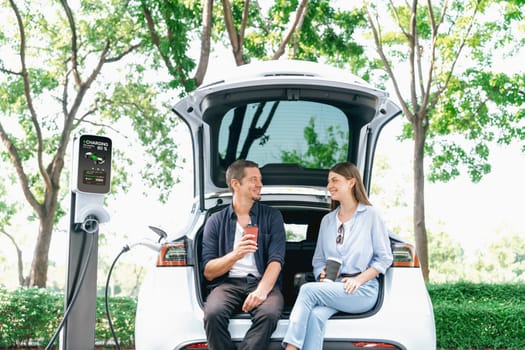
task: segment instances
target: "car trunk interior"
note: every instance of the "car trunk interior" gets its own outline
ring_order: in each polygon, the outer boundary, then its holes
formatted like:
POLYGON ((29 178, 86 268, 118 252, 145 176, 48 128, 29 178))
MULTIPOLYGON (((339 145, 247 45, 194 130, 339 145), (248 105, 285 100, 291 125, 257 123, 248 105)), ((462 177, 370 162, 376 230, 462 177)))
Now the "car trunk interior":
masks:
MULTIPOLYGON (((301 284, 306 282, 313 281, 314 277, 312 271, 312 259, 314 252, 321 219, 328 211, 328 207, 309 208, 307 209, 291 205, 285 206, 276 206, 282 213, 285 224, 287 237, 285 261, 281 274, 282 291, 284 298, 285 304, 283 312, 283 318, 287 318, 295 302, 301 284), (289 228, 296 228, 295 232, 289 228)), ((196 263, 199 267, 194 270, 199 271, 198 276, 196 276, 198 288, 200 289, 200 299, 202 307, 209 292, 207 283, 203 276, 203 266, 201 266, 202 228, 195 239, 196 249, 198 256, 196 263)), ((378 301, 373 309, 365 313, 354 315, 339 313, 333 316, 333 318, 342 317, 361 317, 375 313, 382 301, 383 290, 383 277, 380 275, 380 293, 378 301)), ((249 315, 240 313, 237 317, 249 317, 249 315)))

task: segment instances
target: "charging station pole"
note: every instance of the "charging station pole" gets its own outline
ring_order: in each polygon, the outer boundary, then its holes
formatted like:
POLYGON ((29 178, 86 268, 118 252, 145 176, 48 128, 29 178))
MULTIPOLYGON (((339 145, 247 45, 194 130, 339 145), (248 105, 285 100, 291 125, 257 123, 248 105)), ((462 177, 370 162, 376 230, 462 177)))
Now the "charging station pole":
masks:
POLYGON ((92 135, 83 135, 73 141, 73 167, 71 177, 71 205, 65 300, 65 320, 60 339, 60 349, 83 350, 94 350, 95 344, 97 279, 98 244, 99 223, 109 222, 109 215, 104 208, 104 196, 110 191, 111 160, 112 143, 110 138, 92 135))
MULTIPOLYGON (((71 220, 69 232, 69 236, 66 285, 65 294, 65 311, 71 306, 71 310, 63 326, 60 349, 64 350, 68 349, 91 350, 95 348, 96 301, 97 275, 98 237, 98 229, 94 232, 88 235, 78 229, 78 224, 71 220), (80 270, 87 262, 88 264, 81 286, 79 278, 80 270), (91 258, 88 262, 88 246, 92 245, 91 258), (79 288, 77 298, 73 300, 73 293, 79 288)), ((73 208, 76 203, 76 193, 71 193, 71 204, 73 208)))

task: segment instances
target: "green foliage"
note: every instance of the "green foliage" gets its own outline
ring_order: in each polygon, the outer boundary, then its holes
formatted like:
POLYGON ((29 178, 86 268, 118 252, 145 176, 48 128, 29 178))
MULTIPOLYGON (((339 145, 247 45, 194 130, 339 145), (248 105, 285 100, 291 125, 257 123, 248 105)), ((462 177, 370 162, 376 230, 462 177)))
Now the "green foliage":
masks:
MULTIPOLYGON (((43 346, 47 345, 62 320, 64 312, 64 294, 47 289, 37 288, 23 288, 11 291, 0 288, 0 347, 24 346, 29 344, 43 346)), ((124 347, 130 347, 134 345, 134 322, 136 307, 136 299, 127 297, 110 297, 109 301, 110 313, 115 333, 119 339, 119 344, 124 347)), ((97 344, 107 345, 113 341, 105 308, 105 299, 97 296, 96 316, 95 337, 97 344)))
POLYGON ((467 257, 460 243, 454 240, 447 234, 443 232, 429 232, 429 264, 431 272, 430 279, 433 283, 454 282, 465 280, 482 283, 498 283, 525 282, 525 239, 521 235, 505 236, 489 245, 488 249, 477 251, 474 257, 467 257))
POLYGON ((525 345, 525 294, 525 284, 479 284, 463 282, 451 284, 428 284, 429 293, 432 300, 436 325, 437 343, 439 349, 523 349, 525 345))
POLYGON ((477 182, 491 170, 489 159, 491 143, 508 144, 514 141, 525 141, 525 127, 523 122, 525 114, 525 79, 519 75, 507 75, 502 73, 481 71, 470 68, 463 76, 452 80, 449 84, 449 88, 445 93, 445 97, 434 113, 428 134, 429 138, 426 148, 427 154, 432 157, 432 164, 429 176, 431 181, 447 181, 461 174, 462 165, 466 167, 472 181, 477 182), (451 135, 462 135, 462 137, 451 137, 451 135))
MULTIPOLYGON (((124 297, 109 297, 109 307, 112 324, 120 345, 126 347, 130 347, 134 345, 134 329, 136 306, 136 301, 134 298, 124 297)), ((98 296, 97 301, 95 339, 104 344, 112 343, 113 339, 109 325, 105 308, 105 299, 98 296)))
MULTIPOLYGON (((130 147, 137 141, 116 128, 126 121, 144 147, 144 154, 115 154, 122 167, 113 171, 113 191, 126 190, 129 185, 125 166, 139 157, 147 160, 141 175, 148 186, 160 188, 161 200, 166 199, 177 180, 174 171, 183 161, 177 155, 177 142, 171 132, 178 122, 172 117, 163 92, 169 90, 183 95, 196 87, 191 76, 196 65, 194 56, 200 35, 202 3, 194 0, 181 1, 145 0, 128 2, 95 0, 81 2, 73 8, 74 34, 60 2, 36 1, 20 6, 22 20, 25 26, 28 86, 36 115, 30 113, 19 59, 20 37, 13 12, 6 1, 2 13, 4 20, 0 40, 0 98, 1 124, 17 149, 29 188, 37 202, 42 203, 46 197, 46 187, 36 162, 42 156, 44 170, 65 160, 53 158, 71 132, 113 133, 129 141, 130 147), (71 61, 73 55, 78 59, 78 77, 85 84, 99 62, 104 68, 86 85, 73 84, 75 76, 71 61), (42 129, 42 141, 37 138, 37 125, 42 129), (36 154, 40 140, 43 150, 43 155, 36 154), (74 122, 70 128, 65 122, 71 117, 74 122)), ((436 38, 437 48, 435 82, 428 85, 428 100, 439 97, 439 103, 429 110, 430 121, 426 149, 432 160, 430 178, 435 181, 454 178, 466 170, 475 182, 490 171, 489 142, 507 143, 525 140, 524 114, 525 80, 522 73, 513 75, 494 71, 493 64, 499 56, 508 57, 520 52, 525 41, 523 34, 523 1, 485 1, 452 2, 441 26, 447 29, 436 38), (473 31, 465 39, 465 59, 448 79, 462 39, 469 27, 469 17, 475 5, 481 14, 497 11, 496 21, 484 16, 473 22, 473 31)), ((366 20, 362 9, 354 8, 345 2, 313 0, 308 3, 306 15, 287 44, 285 56, 314 61, 326 61, 335 66, 346 67, 368 80, 373 77, 365 68, 383 78, 385 70, 377 58, 365 51, 365 41, 356 34, 366 20)), ((294 18, 300 1, 273 1, 264 13, 255 1, 250 1, 242 54, 246 61, 272 58, 294 18)), ((404 67, 408 57, 407 38, 399 28, 408 29, 410 16, 408 7, 387 7, 388 11, 380 12, 399 18, 399 27, 382 31, 383 43, 393 67, 404 67)), ((339 159, 337 155, 330 161, 329 153, 337 150, 339 144, 318 145, 313 128, 307 135, 312 146, 306 154, 292 153, 284 155, 294 162, 307 156, 309 164, 320 164, 321 158, 332 164, 339 159)), ((432 30, 427 5, 421 3, 416 18, 421 55, 432 52, 429 47, 432 30)), ((226 38, 221 2, 214 2, 213 38, 230 45, 226 38)), ((244 0, 231 1, 235 28, 241 28, 244 0)), ((56 221, 66 212, 59 207, 48 212, 56 221)), ((405 98, 415 112, 422 100, 405 98)), ((443 9, 436 3, 432 12, 437 18, 443 9)), ((408 124, 403 136, 412 138, 412 126, 408 124)), ((415 85, 427 88, 424 74, 415 85)), ((6 152, 2 149, 0 157, 8 160, 6 152)), ((329 130, 336 140, 337 130, 329 130)), ((421 67, 431 66, 423 59, 421 67)), ((370 37, 365 28, 364 37, 370 37)))
POLYGON ((281 156, 282 161, 286 163, 292 163, 301 165, 307 168, 329 168, 338 162, 345 161, 348 151, 348 141, 349 137, 339 130, 335 130, 333 126, 328 127, 326 131, 327 135, 327 143, 323 143, 319 141, 318 133, 315 129, 315 120, 311 118, 308 125, 304 130, 305 139, 308 146, 304 154, 296 150, 288 151, 282 151, 281 156))
MULTIPOLYGON (((45 1, 19 8, 24 25, 27 46, 25 51, 29 85, 29 96, 24 88, 24 81, 19 73, 21 62, 15 57, 20 46, 12 12, 8 8, 4 13, 8 14, 5 35, 0 36, 0 46, 5 54, 0 60, 0 110, 3 114, 2 125, 16 147, 27 177, 30 188, 39 202, 43 202, 46 189, 35 165, 38 147, 37 126, 42 129, 43 161, 50 161, 76 126, 78 133, 102 133, 111 136, 122 131, 113 129, 114 124, 128 118, 132 121, 130 129, 136 129, 140 141, 146 149, 146 157, 149 162, 144 168, 143 178, 152 186, 170 190, 177 181, 172 172, 177 163, 177 145, 168 135, 176 124, 170 116, 169 107, 158 99, 159 89, 167 89, 166 81, 159 78, 152 79, 151 73, 160 67, 158 63, 162 58, 161 53, 178 57, 189 51, 189 42, 200 21, 195 13, 200 11, 200 2, 196 1, 166 3, 159 1, 148 2, 155 17, 161 9, 171 14, 163 18, 153 17, 160 22, 167 21, 177 35, 161 38, 161 52, 151 48, 151 36, 146 26, 143 3, 138 2, 104 1, 96 0, 82 3, 72 8, 76 42, 72 42, 72 32, 66 13, 60 4, 49 4, 45 1), (71 71, 71 57, 74 53, 78 61, 79 76, 83 84, 94 72, 97 63, 101 63, 106 68, 93 77, 94 81, 87 85, 91 90, 87 93, 77 85, 73 86, 74 77, 71 71), (77 122, 68 130, 65 121, 73 117, 77 122), (29 102, 34 103, 35 115, 30 115, 29 102), (39 11, 39 6, 45 6, 47 11, 39 11)), ((194 68, 195 62, 187 57, 171 73, 181 72, 185 74, 194 68)), ((115 185, 127 186, 125 179, 117 177, 124 173, 118 169, 114 172, 115 185)), ((2 157, 8 158, 2 149, 2 157)), ((189 89, 195 88, 190 84, 189 89)))
POLYGON ((311 61, 325 60, 336 67, 348 66, 354 73, 365 65, 366 57, 363 56, 364 50, 362 43, 357 40, 354 36, 356 28, 365 24, 365 17, 363 12, 359 9, 340 9, 329 1, 322 0, 308 2, 307 14, 297 36, 298 43, 298 49, 295 58, 311 61))
POLYGON ((141 32, 140 37, 143 44, 144 52, 154 58, 157 67, 162 66, 167 69, 171 79, 168 84, 168 88, 175 89, 182 88, 181 95, 195 89, 195 81, 189 77, 196 64, 190 53, 192 42, 198 39, 198 33, 200 29, 202 8, 200 1, 175 1, 143 0, 130 9, 138 19, 143 28, 148 28, 147 32, 141 32))
MULTIPOLYGON (((367 58, 364 54, 364 47, 354 36, 356 28, 365 24, 363 12, 359 9, 334 5, 331 1, 321 0, 313 0, 308 2, 305 15, 302 21, 292 34, 292 38, 287 44, 283 57, 312 61, 326 61, 336 66, 347 67, 354 72, 366 66, 367 58)), ((276 1, 270 2, 268 8, 259 8, 257 2, 249 2, 249 7, 242 53, 245 61, 272 59, 283 40, 295 18, 300 1, 276 1)), ((230 47, 229 39, 225 37, 226 29, 223 13, 222 4, 218 3, 214 9, 215 16, 213 37, 225 44, 230 47)), ((240 31, 245 1, 232 1, 232 13, 235 29, 240 31)))
MULTIPOLYGON (((134 131, 139 140, 129 137, 128 147, 121 147, 114 150, 119 161, 114 164, 122 164, 114 172, 113 187, 127 186, 127 166, 138 161, 144 163, 141 173, 141 177, 149 188, 155 187, 161 189, 160 200, 165 201, 171 192, 172 187, 180 180, 174 175, 174 171, 180 165, 177 141, 173 136, 173 131, 179 120, 169 111, 169 107, 161 101, 157 91, 152 84, 142 83, 131 77, 124 83, 119 82, 113 85, 112 89, 108 91, 99 91, 96 99, 105 103, 99 107, 100 120, 110 124, 118 121, 125 125, 129 125, 129 129, 134 131), (143 146, 144 153, 132 152, 122 152, 123 149, 137 150, 137 146, 132 142, 140 142, 143 146)), ((134 74, 145 78, 142 73, 135 72, 134 74)))
POLYGON ((0 232, 2 231, 11 224, 11 218, 15 215, 17 211, 17 207, 15 203, 8 201, 7 191, 4 185, 4 183, 0 182, 0 232))
POLYGON ((4 289, 0 289, 0 346, 19 346, 26 345, 31 341, 45 342, 49 340, 61 321, 61 310, 64 304, 63 298, 60 294, 49 291, 45 289, 35 288, 23 288, 10 292, 4 289))
POLYGON ((518 235, 504 237, 500 240, 495 242, 490 245, 487 251, 483 251, 478 255, 478 259, 475 263, 475 268, 478 273, 482 275, 489 275, 497 276, 496 282, 501 281, 518 281, 525 282, 525 237, 518 235))
POLYGON ((431 281, 440 281, 452 275, 455 280, 460 280, 465 278, 467 273, 464 261, 464 251, 460 244, 452 239, 448 234, 441 232, 435 234, 430 231, 428 244, 429 248, 429 265, 431 272, 431 281))
MULTIPOLYGON (((152 50, 148 44, 152 34, 144 20, 146 12, 142 2, 103 1, 95 0, 72 4, 42 0, 31 2, 31 6, 8 1, 0 8, 3 23, 0 47, 2 54, 0 58, 0 136, 5 146, 0 149, 0 159, 10 161, 9 173, 17 176, 28 203, 34 211, 30 219, 39 219, 42 230, 37 238, 32 267, 46 263, 53 229, 47 223, 52 221, 56 224, 66 211, 60 206, 69 186, 63 186, 63 169, 67 165, 68 145, 76 134, 103 134, 112 138, 117 148, 133 150, 127 154, 116 152, 111 191, 127 190, 128 185, 127 170, 122 169, 131 161, 145 163, 141 175, 148 186, 160 188, 161 200, 166 199, 177 180, 173 170, 179 165, 176 142, 171 135, 176 123, 162 95, 170 83, 165 74, 165 68, 172 74, 190 71, 195 65, 185 54, 189 49, 187 33, 196 33, 181 29, 171 33, 158 46, 164 50, 152 50), (174 70, 158 65, 163 58, 161 54, 181 56, 174 70), (187 39, 180 47, 179 39, 187 39), (141 154, 141 144, 145 154, 141 154)), ((161 6, 178 11, 165 20, 171 20, 175 17, 195 23, 194 6, 182 11, 189 2, 168 4, 157 2, 161 6)), ((31 285, 46 286, 47 268, 31 272, 31 285)), ((175 89, 184 86, 192 90, 194 86, 191 82, 185 85, 171 84, 175 89)), ((193 2, 196 7, 201 2, 193 2)))
MULTIPOLYGON (((525 4, 519 0, 513 3, 486 0, 482 1, 454 1, 445 9, 438 3, 432 3, 433 15, 436 20, 444 13, 443 22, 434 29, 438 31, 434 42, 432 38, 433 30, 428 4, 419 3, 416 9, 417 45, 415 55, 416 65, 423 65, 422 73, 414 69, 414 76, 408 77, 417 89, 409 89, 402 69, 393 73, 400 88, 398 96, 413 115, 403 132, 403 138, 410 139, 414 137, 414 120, 429 119, 426 135, 425 154, 431 159, 428 176, 431 181, 448 181, 466 172, 475 183, 491 171, 489 154, 491 142, 506 144, 525 141, 525 128, 523 122, 525 111, 525 79, 523 73, 511 66, 495 65, 501 61, 523 53, 523 27, 520 23, 525 4), (434 71, 427 75, 427 64, 432 66, 434 71)), ((391 67, 403 67, 409 63, 409 47, 411 42, 408 34, 412 10, 406 5, 388 5, 385 12, 379 3, 372 7, 379 15, 378 23, 381 27, 381 47, 391 67), (390 28, 381 22, 392 20, 396 25, 390 28)))

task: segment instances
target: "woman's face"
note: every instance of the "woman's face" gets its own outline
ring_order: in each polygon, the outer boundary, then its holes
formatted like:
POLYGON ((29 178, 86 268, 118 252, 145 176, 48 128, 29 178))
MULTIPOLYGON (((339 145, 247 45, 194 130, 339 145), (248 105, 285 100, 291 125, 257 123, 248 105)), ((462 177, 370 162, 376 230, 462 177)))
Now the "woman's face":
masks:
POLYGON ((348 179, 341 175, 337 173, 333 172, 329 172, 328 179, 327 190, 330 192, 332 200, 340 201, 343 199, 353 195, 352 189, 355 184, 355 179, 348 179))

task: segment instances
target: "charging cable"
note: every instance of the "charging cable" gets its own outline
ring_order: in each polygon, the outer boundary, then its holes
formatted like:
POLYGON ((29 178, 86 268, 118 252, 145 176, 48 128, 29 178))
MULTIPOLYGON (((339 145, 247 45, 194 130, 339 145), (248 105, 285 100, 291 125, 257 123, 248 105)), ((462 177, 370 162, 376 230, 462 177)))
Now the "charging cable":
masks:
POLYGON ((129 245, 125 245, 116 257, 110 267, 107 277, 105 289, 105 306, 106 314, 111 333, 117 350, 120 350, 119 342, 115 332, 109 309, 109 299, 108 294, 111 274, 116 263, 121 256, 121 255, 130 250, 134 247, 140 245, 145 246, 155 251, 160 251, 161 245, 160 243, 154 242, 147 240, 142 240, 135 243, 129 245))
POLYGON ((122 254, 130 250, 129 246, 125 245, 120 252, 116 257, 110 267, 107 277, 105 289, 105 308, 108 321, 111 333, 114 340, 116 349, 120 350, 120 347, 119 342, 114 329, 110 313, 109 306, 109 300, 108 295, 110 279, 113 269, 116 263, 122 254))

